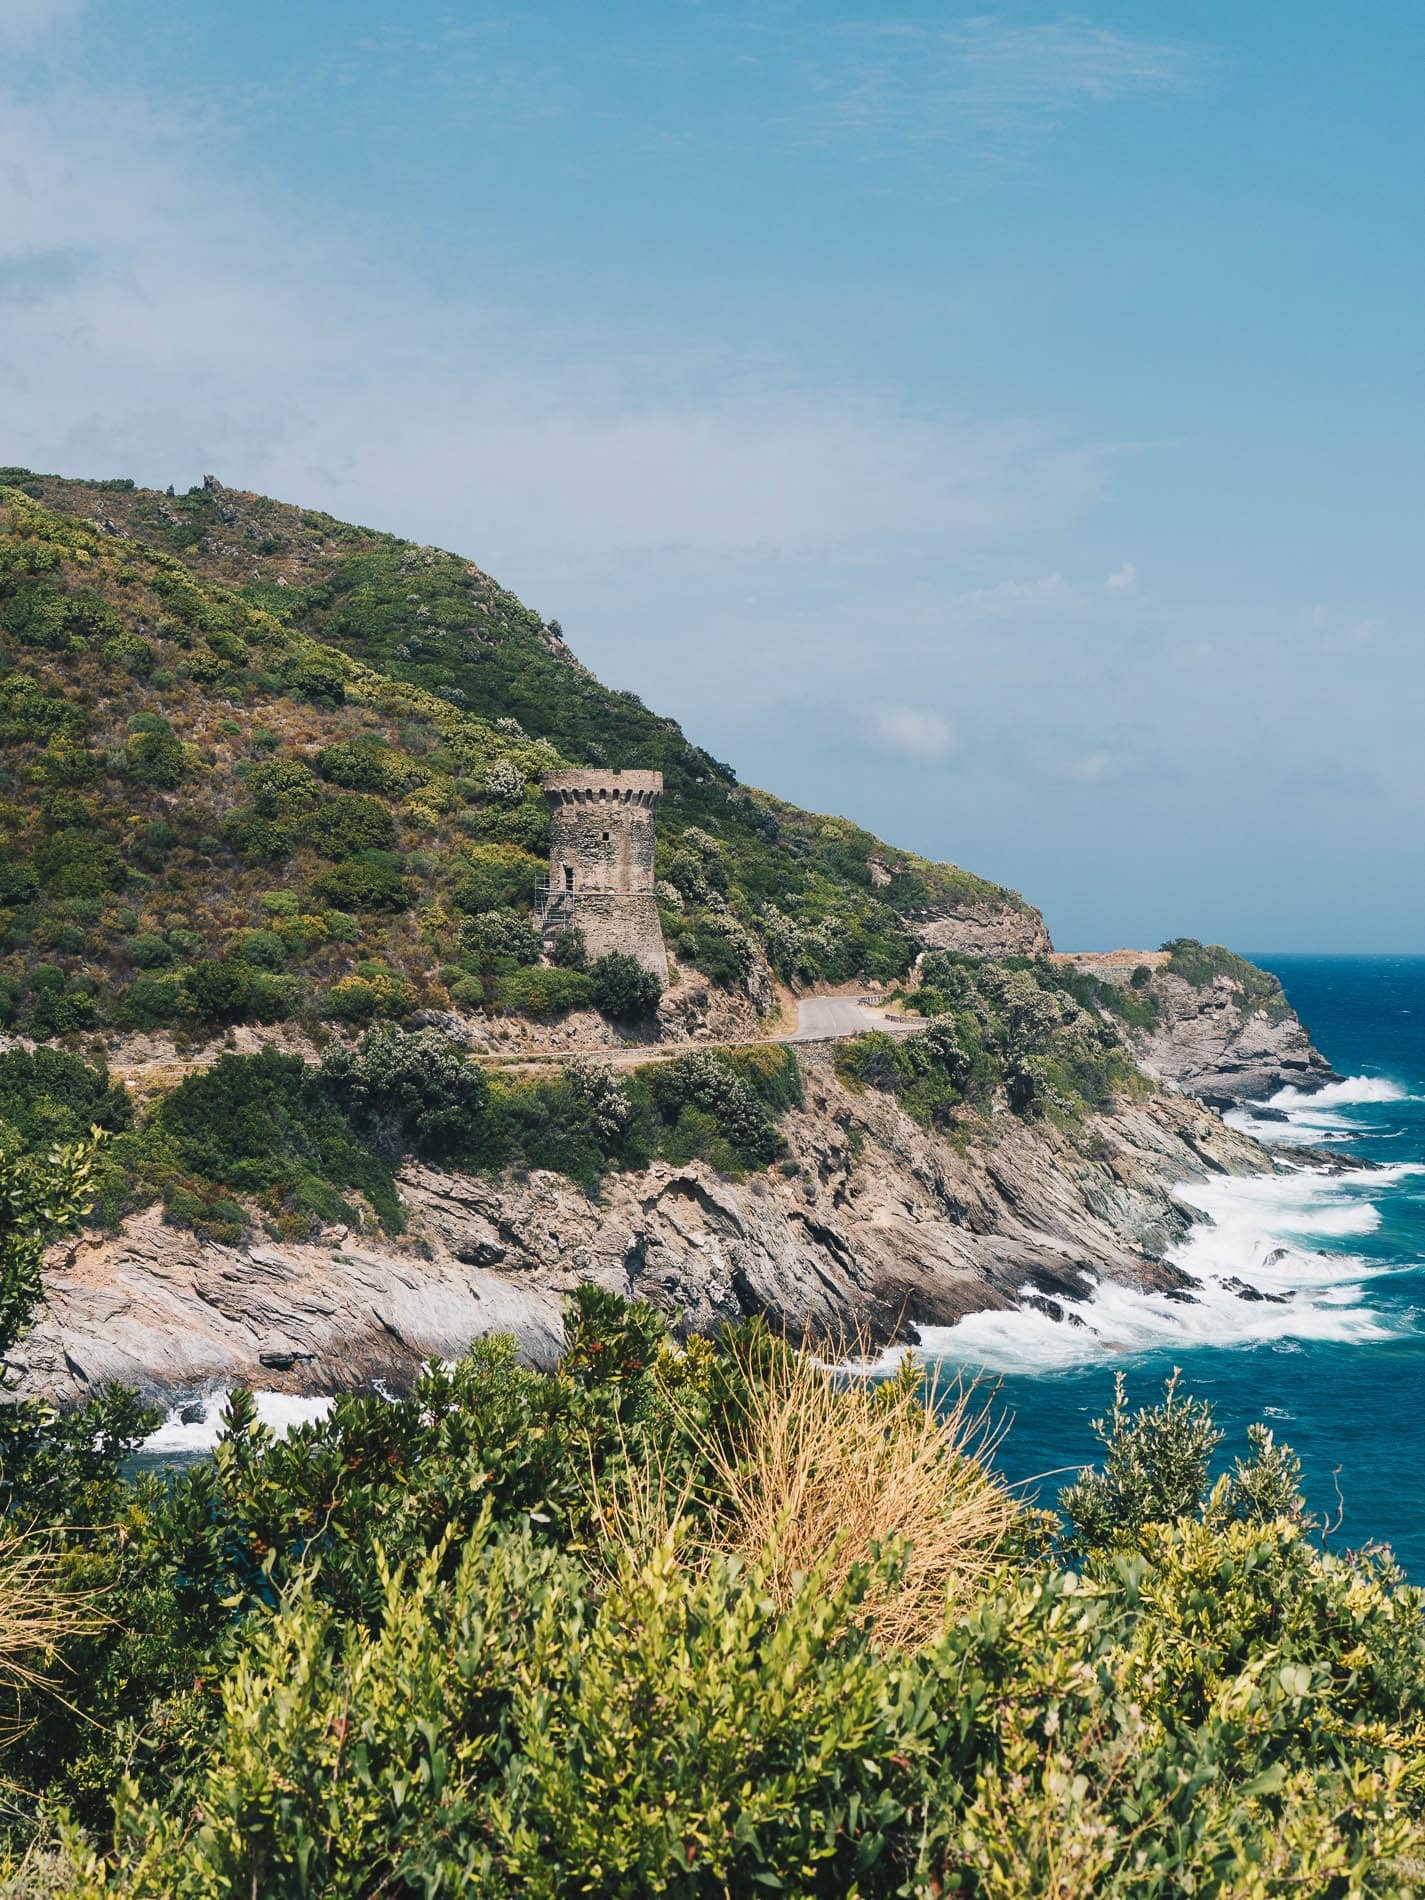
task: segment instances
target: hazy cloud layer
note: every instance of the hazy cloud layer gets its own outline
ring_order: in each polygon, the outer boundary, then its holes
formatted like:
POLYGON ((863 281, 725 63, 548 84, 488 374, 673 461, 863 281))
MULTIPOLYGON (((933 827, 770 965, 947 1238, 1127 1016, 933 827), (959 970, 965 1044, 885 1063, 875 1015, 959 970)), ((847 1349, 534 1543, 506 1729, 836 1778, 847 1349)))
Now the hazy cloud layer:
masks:
POLYGON ((0 0, 0 47, 25 48, 38 43, 57 26, 80 13, 86 0, 0 0))

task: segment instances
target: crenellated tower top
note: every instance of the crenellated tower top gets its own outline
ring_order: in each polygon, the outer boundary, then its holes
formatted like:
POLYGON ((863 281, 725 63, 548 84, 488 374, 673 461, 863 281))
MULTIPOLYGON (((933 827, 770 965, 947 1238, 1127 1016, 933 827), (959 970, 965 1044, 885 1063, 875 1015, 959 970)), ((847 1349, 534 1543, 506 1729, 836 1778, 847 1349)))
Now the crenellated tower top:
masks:
POLYGON ((543 789, 551 803, 619 803, 653 808, 663 790, 662 773, 655 771, 627 771, 567 770, 548 774, 543 781, 543 789))

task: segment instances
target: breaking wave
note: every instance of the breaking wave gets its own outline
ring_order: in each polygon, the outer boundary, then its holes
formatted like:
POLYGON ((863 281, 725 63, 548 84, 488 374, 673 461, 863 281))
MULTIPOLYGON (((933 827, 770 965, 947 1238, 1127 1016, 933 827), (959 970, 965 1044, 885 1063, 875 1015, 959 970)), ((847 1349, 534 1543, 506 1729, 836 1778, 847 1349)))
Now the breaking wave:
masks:
POLYGON ((1289 1085, 1276 1092, 1269 1100, 1269 1107, 1289 1109, 1295 1107, 1317 1108, 1370 1105, 1409 1099, 1406 1090, 1397 1083, 1386 1078, 1361 1075, 1347 1078, 1315 1090, 1303 1091, 1289 1085))
MULTIPOLYGON (((172 1409, 161 1426, 142 1444, 143 1455, 176 1460, 201 1456, 211 1451, 218 1441, 229 1396, 227 1389, 220 1389, 172 1409)), ((261 1391, 253 1393, 258 1421, 281 1436, 300 1424, 319 1421, 329 1413, 333 1402, 330 1397, 310 1397, 261 1391)))
POLYGON ((1396 1269, 1329 1244, 1374 1233, 1383 1218, 1375 1197, 1418 1167, 1404 1166, 1345 1174, 1303 1167, 1265 1177, 1223 1178, 1181 1185, 1176 1194, 1203 1217, 1168 1257, 1191 1281, 1184 1289, 1149 1291, 1084 1273, 1081 1301, 1058 1300, 1063 1319, 1034 1306, 972 1314, 950 1327, 922 1327, 917 1345, 925 1356, 1008 1373, 1063 1369, 1104 1356, 1203 1346, 1270 1344, 1287 1351, 1303 1340, 1360 1343, 1394 1337, 1397 1328, 1365 1302, 1370 1279, 1396 1269))

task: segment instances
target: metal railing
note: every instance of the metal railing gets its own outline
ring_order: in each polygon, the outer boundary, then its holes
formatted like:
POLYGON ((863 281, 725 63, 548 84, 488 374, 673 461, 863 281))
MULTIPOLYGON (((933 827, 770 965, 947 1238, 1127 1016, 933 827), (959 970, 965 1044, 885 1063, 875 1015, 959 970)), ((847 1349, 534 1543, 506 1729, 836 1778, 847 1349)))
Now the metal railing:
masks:
POLYGON ((573 921, 575 906, 575 892, 566 889, 546 885, 537 887, 535 895, 535 913, 539 928, 545 931, 566 927, 573 921))

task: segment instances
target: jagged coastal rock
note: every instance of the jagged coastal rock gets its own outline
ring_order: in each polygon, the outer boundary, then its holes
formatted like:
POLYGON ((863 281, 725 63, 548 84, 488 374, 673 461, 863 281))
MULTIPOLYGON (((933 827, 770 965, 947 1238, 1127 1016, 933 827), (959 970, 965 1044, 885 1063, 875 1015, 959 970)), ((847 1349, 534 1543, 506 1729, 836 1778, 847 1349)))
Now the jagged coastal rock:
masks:
POLYGON ((454 1355, 485 1331, 512 1331, 533 1363, 549 1363, 558 1351, 562 1296, 585 1278, 658 1303, 687 1331, 759 1311, 790 1331, 835 1341, 907 1339, 916 1324, 948 1324, 971 1311, 1045 1301, 1069 1315, 1099 1277, 1168 1288, 1182 1279, 1163 1257, 1192 1218, 1171 1192, 1175 1183, 1215 1173, 1260 1171, 1271 1166, 1260 1147, 1181 1094, 1147 1095, 1094 1118, 1076 1137, 1005 1114, 989 1117, 980 1140, 961 1148, 917 1124, 887 1095, 850 1092, 837 1078, 830 1048, 803 1049, 807 1106, 786 1116, 789 1163, 734 1183, 698 1163, 610 1177, 597 1202, 557 1174, 498 1181, 409 1164, 399 1180, 411 1220, 400 1242, 330 1231, 318 1244, 215 1245, 163 1224, 157 1208, 131 1219, 120 1236, 72 1238, 56 1251, 47 1279, 48 1304, 15 1359, 22 1391, 73 1404, 118 1379, 169 1405, 239 1381, 288 1392, 336 1391, 379 1379, 402 1384, 428 1355, 454 1355))
POLYGON ((910 917, 906 921, 915 936, 928 948, 954 951, 978 957, 1038 956, 1050 954, 1053 944, 1041 913, 1030 906, 977 901, 910 917))
POLYGON ((1164 1011, 1159 1024, 1138 1043, 1139 1059, 1148 1071, 1214 1103, 1265 1100, 1285 1086, 1294 1086, 1307 1092, 1339 1079, 1290 1008, 1278 1013, 1245 1005, 1238 989, 1223 977, 1202 990, 1171 974, 1157 980, 1164 1011))
POLYGON ((1309 1092, 1339 1079, 1295 1013, 1275 976, 1232 957, 1223 971, 1201 972, 1197 982, 1175 972, 1169 952, 1120 951, 1061 958, 1105 982, 1132 986, 1136 970, 1150 973, 1144 991, 1155 1004, 1156 1018, 1150 1026, 1124 1029, 1140 1063, 1149 1074, 1221 1108, 1237 1102, 1261 1102, 1288 1085, 1309 1092))

